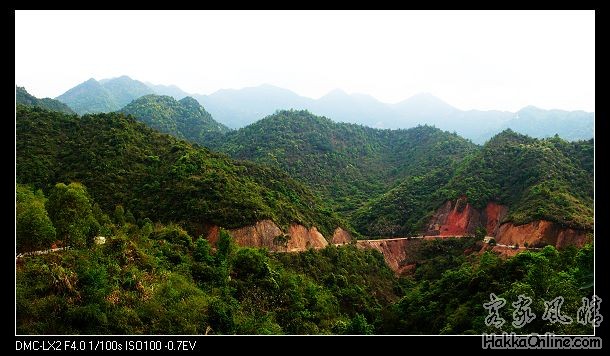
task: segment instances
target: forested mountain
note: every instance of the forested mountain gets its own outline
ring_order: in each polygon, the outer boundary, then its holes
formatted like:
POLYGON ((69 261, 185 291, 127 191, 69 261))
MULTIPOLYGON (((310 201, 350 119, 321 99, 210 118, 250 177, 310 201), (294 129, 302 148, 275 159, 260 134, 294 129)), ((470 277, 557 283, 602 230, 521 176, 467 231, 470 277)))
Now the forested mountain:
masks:
POLYGON ((40 99, 35 97, 28 93, 24 87, 20 87, 16 86, 16 104, 19 104, 29 106, 35 106, 54 111, 57 111, 69 114, 74 114, 74 111, 70 109, 67 105, 59 101, 54 99, 46 98, 40 99))
POLYGON ((407 235, 420 232, 434 210, 444 202, 466 196, 476 209, 483 209, 488 202, 495 202, 507 206, 510 212, 507 220, 520 224, 542 219, 579 229, 592 230, 593 172, 593 141, 568 142, 557 137, 540 140, 521 135, 509 130, 497 135, 483 146, 479 147, 457 136, 432 127, 424 126, 406 130, 379 130, 351 124, 335 123, 326 118, 313 115, 306 111, 281 111, 245 128, 230 133, 211 145, 239 159, 248 159, 280 167, 304 182, 334 204, 335 210, 351 216, 352 226, 365 235, 382 236, 402 234, 407 235))
POLYGON ((336 215, 304 186, 278 170, 243 161, 239 162, 164 134, 160 134, 133 119, 118 113, 74 116, 18 105, 17 110, 17 183, 31 184, 46 191, 56 183, 76 181, 85 184, 92 196, 106 212, 121 204, 138 219, 148 218, 168 222, 181 222, 193 229, 204 224, 213 224, 228 228, 249 225, 263 219, 270 219, 284 227, 294 222, 309 226, 315 225, 326 236, 330 236, 334 228, 341 225, 336 215))
POLYGON ((125 106, 133 100, 142 96, 152 93, 152 89, 148 86, 140 81, 134 80, 129 77, 124 75, 116 78, 108 79, 103 79, 98 82, 103 86, 103 88, 110 93, 119 107, 125 106))
POLYGON ((220 134, 228 132, 227 127, 215 121, 207 111, 194 99, 190 97, 186 97, 178 101, 170 96, 161 96, 152 94, 138 98, 120 110, 120 112, 132 115, 147 125, 161 132, 170 134, 178 138, 185 139, 202 145, 206 145, 208 141, 220 134))
POLYGON ((545 219, 557 222, 564 226, 586 229, 593 229, 593 152, 594 146, 593 139, 586 141, 568 142, 558 137, 539 140, 510 131, 507 129, 490 140, 477 152, 462 162, 443 193, 447 198, 454 198, 465 193, 473 205, 481 208, 489 201, 500 202, 510 207, 508 219, 520 224, 538 219, 545 219))
MULTIPOLYGON (((476 253, 482 244, 472 238, 424 241, 410 258, 417 263, 412 276, 399 279, 390 271, 377 250, 360 250, 353 246, 334 247, 297 253, 271 254, 264 250, 235 246, 225 232, 220 247, 212 250, 206 240, 199 238, 194 243, 187 233, 175 225, 164 226, 147 222, 140 226, 117 215, 104 223, 110 238, 106 244, 70 249, 61 253, 26 257, 16 264, 16 329, 19 334, 338 334, 475 334, 498 332, 573 334, 592 334, 593 326, 576 323, 551 323, 539 317, 545 312, 544 302, 563 295, 562 314, 575 318, 583 299, 592 296, 593 245, 559 251, 549 245, 541 251, 527 251, 506 260, 490 252, 476 253), (484 321, 489 312, 482 305, 489 302, 490 292, 511 302, 524 292, 533 300, 531 310, 537 317, 522 328, 515 328, 509 321, 500 328, 486 326, 484 321)), ((500 308, 501 318, 510 321, 513 308, 500 308)))
POLYGON ((234 130, 210 145, 214 148, 226 152, 236 158, 247 159, 280 167, 292 176, 301 180, 334 204, 336 210, 349 213, 376 195, 385 192, 405 177, 436 169, 448 169, 476 147, 465 139, 429 126, 422 126, 407 130, 380 130, 352 124, 336 123, 327 118, 316 116, 306 111, 280 111, 240 130, 234 130))
POLYGON ((439 207, 447 199, 438 191, 447 184, 455 172, 457 164, 452 166, 442 167, 428 171, 420 171, 404 179, 395 187, 379 195, 374 196, 353 213, 351 220, 352 225, 362 234, 369 236, 410 236, 421 234, 433 211, 439 207))
POLYGON ((174 85, 158 85, 147 82, 145 84, 153 90, 155 94, 161 95, 165 95, 170 96, 177 100, 179 100, 185 97, 190 95, 178 87, 174 85))
POLYGON ((441 170, 420 173, 408 178, 396 187, 365 205, 355 213, 352 223, 361 233, 374 235, 412 234, 422 229, 433 210, 443 202, 465 196, 476 209, 483 210, 488 202, 496 202, 508 207, 509 214, 506 219, 519 225, 536 220, 546 220, 556 222, 561 226, 587 230, 593 230, 593 140, 586 141, 568 142, 557 137, 539 140, 507 130, 493 137, 482 147, 464 158, 453 171, 441 170))
POLYGON ((79 114, 109 112, 118 110, 129 103, 133 100, 147 94, 152 94, 155 92, 143 83, 132 79, 126 76, 116 78, 100 80, 99 82, 92 78, 80 84, 64 93, 56 98, 67 105, 79 114))

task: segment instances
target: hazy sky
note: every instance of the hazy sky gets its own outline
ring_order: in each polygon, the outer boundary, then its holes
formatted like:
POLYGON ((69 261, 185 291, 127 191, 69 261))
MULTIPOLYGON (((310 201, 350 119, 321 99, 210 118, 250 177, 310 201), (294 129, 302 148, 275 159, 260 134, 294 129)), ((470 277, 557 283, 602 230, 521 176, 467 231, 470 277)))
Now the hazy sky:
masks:
POLYGON ((317 98, 338 87, 350 93, 367 93, 384 102, 398 102, 420 92, 430 92, 460 109, 495 109, 515 111, 530 104, 544 108, 595 110, 595 13, 591 11, 327 11, 16 11, 16 83, 38 97, 55 97, 72 87, 92 77, 99 79, 128 75, 134 79, 160 84, 175 84, 187 92, 207 94, 223 88, 239 88, 267 83, 290 89, 301 95, 317 98))

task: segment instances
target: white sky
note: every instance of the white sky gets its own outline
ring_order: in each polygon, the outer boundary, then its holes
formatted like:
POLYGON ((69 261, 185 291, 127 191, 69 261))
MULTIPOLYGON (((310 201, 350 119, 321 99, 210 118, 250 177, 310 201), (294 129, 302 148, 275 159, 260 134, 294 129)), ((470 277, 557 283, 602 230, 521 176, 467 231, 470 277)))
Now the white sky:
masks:
POLYGON ((128 75, 134 79, 160 84, 173 84, 190 93, 208 94, 223 88, 239 88, 267 83, 286 88, 302 95, 317 98, 338 87, 350 93, 367 93, 384 102, 398 102, 420 92, 430 92, 459 109, 494 109, 516 111, 529 104, 548 109, 552 108, 594 111, 595 79, 595 12, 588 11, 267 11, 16 11, 16 83, 38 97, 55 97, 72 87, 92 77, 99 79, 128 75))

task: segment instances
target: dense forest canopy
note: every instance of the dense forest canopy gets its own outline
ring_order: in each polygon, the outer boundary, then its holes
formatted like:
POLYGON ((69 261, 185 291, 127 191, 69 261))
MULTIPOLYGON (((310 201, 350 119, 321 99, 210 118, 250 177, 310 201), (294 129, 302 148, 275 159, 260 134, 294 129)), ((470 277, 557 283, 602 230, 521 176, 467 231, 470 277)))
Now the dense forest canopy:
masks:
POLYGON ((194 99, 190 97, 186 97, 180 100, 176 100, 169 96, 162 96, 150 94, 135 100, 120 110, 120 112, 132 115, 150 127, 164 133, 202 145, 207 145, 208 141, 229 130, 227 127, 215 121, 207 111, 194 99))
POLYGON ((149 218, 166 222, 183 222, 191 229, 204 224, 213 224, 228 228, 250 225, 262 219, 271 219, 283 227, 293 223, 317 227, 325 236, 329 236, 335 228, 341 225, 339 219, 326 204, 303 185, 276 169, 244 161, 235 161, 226 156, 152 130, 134 119, 118 113, 75 116, 17 105, 17 181, 47 191, 58 182, 80 182, 89 187, 89 192, 105 211, 112 211, 119 203, 132 212, 137 219, 149 218))
POLYGON ((510 213, 506 220, 520 224, 542 219, 553 221, 565 226, 591 230, 593 222, 593 140, 568 142, 558 137, 537 139, 506 130, 497 135, 482 146, 477 146, 459 136, 428 126, 421 126, 406 130, 378 130, 357 125, 335 123, 326 118, 313 115, 306 111, 281 111, 240 130, 231 132, 210 143, 211 147, 224 151, 236 158, 247 159, 279 167, 308 184, 312 189, 331 202, 337 211, 349 217, 352 226, 363 235, 404 235, 419 233, 431 213, 445 201, 464 196, 478 209, 483 209, 488 202, 494 202, 508 206, 510 213))
POLYGON ((282 168, 291 175, 300 179, 331 202, 337 211, 349 214, 371 198, 386 191, 408 176, 441 168, 449 169, 468 153, 476 149, 475 145, 460 137, 428 126, 422 126, 407 130, 380 130, 352 124, 335 123, 328 118, 316 116, 306 111, 281 111, 245 128, 231 132, 212 143, 211 147, 226 152, 236 158, 253 160, 282 168))

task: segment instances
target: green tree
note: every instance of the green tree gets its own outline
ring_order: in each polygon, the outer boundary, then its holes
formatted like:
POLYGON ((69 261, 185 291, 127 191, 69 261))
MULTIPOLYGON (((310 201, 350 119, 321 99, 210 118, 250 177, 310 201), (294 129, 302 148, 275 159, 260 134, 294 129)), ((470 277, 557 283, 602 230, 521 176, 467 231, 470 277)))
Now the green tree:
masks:
POLYGON ((231 237, 227 231, 222 228, 219 233, 219 238, 217 243, 218 251, 217 258, 221 261, 225 261, 234 249, 234 244, 231 237))
POLYGON ((136 220, 134 216, 130 210, 127 210, 125 214, 125 222, 130 224, 134 225, 136 224, 136 220))
POLYGON ((475 231, 475 235, 474 235, 477 241, 483 241, 484 239, 487 235, 487 231, 485 227, 478 227, 475 231))
POLYGON ((114 216, 115 222, 119 225, 124 225, 125 223, 125 211, 122 205, 118 205, 115 207, 114 216))
POLYGON ((68 185, 63 183, 59 183, 51 190, 47 204, 49 215, 57 231, 58 237, 64 241, 67 245, 74 247, 83 247, 93 236, 96 233, 95 228, 97 222, 92 214, 92 205, 86 187, 82 184, 73 182, 68 185))
POLYGON ((193 255, 195 261, 210 264, 213 262, 213 258, 211 254, 211 248, 209 243, 205 238, 199 237, 196 241, 194 250, 193 255))
POLYGON ((16 190, 16 237, 17 251, 29 251, 41 248, 49 247, 54 240, 56 235, 56 231, 47 213, 45 206, 46 199, 41 190, 33 191, 30 187, 23 185, 17 185, 16 190))
POLYGON ((356 335, 371 335, 374 331, 374 327, 367 322, 366 318, 362 315, 358 313, 351 319, 348 333, 356 335))

